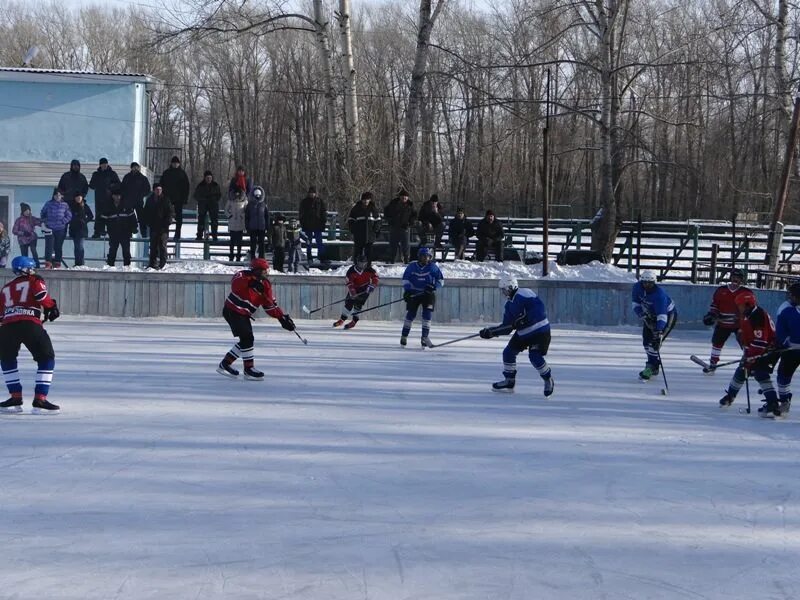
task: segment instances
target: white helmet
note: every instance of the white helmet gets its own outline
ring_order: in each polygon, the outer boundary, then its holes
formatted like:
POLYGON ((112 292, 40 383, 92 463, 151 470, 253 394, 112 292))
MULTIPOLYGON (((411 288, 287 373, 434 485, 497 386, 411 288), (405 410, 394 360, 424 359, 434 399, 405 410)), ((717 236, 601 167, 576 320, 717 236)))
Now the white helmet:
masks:
POLYGON ((519 286, 516 278, 514 275, 506 273, 502 273, 500 277, 498 287, 505 292, 512 290, 517 290, 519 286))
POLYGON ((646 270, 640 273, 639 281, 643 283, 656 283, 657 279, 655 273, 650 270, 646 270))

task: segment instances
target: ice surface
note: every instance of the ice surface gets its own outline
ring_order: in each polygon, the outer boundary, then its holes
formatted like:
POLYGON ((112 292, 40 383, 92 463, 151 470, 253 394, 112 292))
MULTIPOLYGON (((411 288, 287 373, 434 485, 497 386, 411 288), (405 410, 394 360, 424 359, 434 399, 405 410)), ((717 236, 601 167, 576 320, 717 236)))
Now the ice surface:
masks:
MULTIPOLYGON (((557 383, 555 397, 545 402, 535 369, 521 360, 516 394, 493 394, 489 383, 500 378, 502 340, 473 340, 429 351, 418 350, 419 322, 405 351, 398 347, 400 324, 363 321, 352 331, 333 330, 323 321, 297 321, 308 346, 270 320, 256 324, 256 365, 268 374, 265 382, 233 381, 213 371, 233 340, 223 321, 87 320, 64 317, 48 326, 58 354, 51 398, 64 409, 56 416, 7 415, 0 417, 1 482, 0 487, 0 598, 29 599, 453 599, 718 599, 799 597, 798 416, 777 423, 735 412, 746 403, 744 391, 727 413, 716 407, 731 370, 705 377, 687 356, 708 354, 708 332, 675 332, 663 350, 672 395, 663 398, 660 379, 645 385, 635 379, 645 360, 636 330, 556 329, 549 358, 557 383)), ((475 332, 469 326, 439 326, 434 322, 432 336, 436 343, 475 332)), ((29 411, 34 369, 23 350, 21 365, 29 411)), ((729 345, 723 359, 736 357, 729 345)))

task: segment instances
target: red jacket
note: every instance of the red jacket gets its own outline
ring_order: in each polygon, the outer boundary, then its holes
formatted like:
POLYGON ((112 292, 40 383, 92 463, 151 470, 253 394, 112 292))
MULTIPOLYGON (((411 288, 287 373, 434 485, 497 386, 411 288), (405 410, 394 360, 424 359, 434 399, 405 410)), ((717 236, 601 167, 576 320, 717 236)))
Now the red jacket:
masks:
POLYGON ((747 318, 740 321, 739 339, 740 343, 744 349, 744 354, 745 358, 753 358, 761 355, 771 347, 775 347, 776 334, 774 325, 767 311, 760 307, 756 307, 747 318))
POLYGON ((259 280, 250 270, 244 270, 236 273, 232 279, 231 286, 231 291, 224 305, 234 311, 245 316, 251 316, 257 311, 258 307, 263 307, 267 314, 277 319, 282 317, 284 313, 277 304, 274 298, 270 282, 266 279, 259 280), (259 291, 259 286, 263 286, 263 291, 259 291))
POLYGON ((44 279, 35 273, 28 275, 21 275, 8 282, 0 291, 0 316, 3 325, 19 321, 31 321, 41 324, 44 309, 49 309, 57 305, 54 299, 49 296, 44 279))
POLYGON ((346 283, 349 294, 352 297, 364 293, 370 294, 379 283, 379 278, 375 270, 370 267, 365 268, 363 271, 359 271, 355 266, 351 266, 346 273, 346 283))
POLYGON ((747 292, 752 293, 747 287, 741 286, 733 292, 728 285, 722 285, 714 292, 709 312, 716 317, 718 326, 723 328, 735 330, 739 328, 738 308, 735 303, 735 298, 740 294, 747 292))

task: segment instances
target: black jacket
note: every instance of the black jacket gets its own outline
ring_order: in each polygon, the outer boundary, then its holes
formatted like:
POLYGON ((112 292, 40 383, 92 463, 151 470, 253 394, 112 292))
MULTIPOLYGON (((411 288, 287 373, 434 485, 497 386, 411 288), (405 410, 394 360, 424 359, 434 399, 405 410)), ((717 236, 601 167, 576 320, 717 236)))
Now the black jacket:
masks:
POLYGON ((374 242, 380 229, 380 213, 373 201, 368 204, 359 199, 351 209, 347 221, 347 226, 353 237, 354 242, 361 244, 374 242))
POLYGON ((121 184, 123 200, 125 206, 132 208, 139 213, 144 205, 144 199, 151 193, 151 186, 149 181, 145 175, 140 172, 135 172, 131 171, 124 176, 121 184))
POLYGON ((492 224, 485 218, 478 223, 476 235, 479 240, 485 239, 491 242, 501 241, 504 236, 504 230, 502 225, 496 218, 492 224))
POLYGON ((175 209, 166 194, 162 194, 162 198, 156 198, 155 193, 151 193, 145 202, 143 211, 144 223, 153 235, 168 233, 170 224, 174 221, 175 213, 175 209))
POLYGON ((64 173, 61 177, 58 184, 58 188, 62 189, 64 193, 64 199, 71 204, 73 202, 75 194, 78 193, 85 197, 88 192, 89 186, 85 176, 79 171, 76 172, 71 170, 64 173))
POLYGON ((474 235, 474 230, 473 226, 467 218, 461 219, 455 217, 449 222, 448 235, 449 242, 453 244, 455 240, 462 238, 468 239, 474 235))
POLYGON ((218 183, 213 180, 209 183, 202 180, 197 186, 194 193, 195 200, 199 206, 205 206, 210 207, 215 205, 218 206, 221 198, 221 189, 218 183))
POLYGON ((398 196, 389 202, 384 211, 384 217, 390 227, 397 228, 408 229, 416 220, 416 212, 410 199, 407 204, 402 202, 398 196))
POLYGON ((112 185, 120 183, 120 179, 114 170, 110 166, 105 170, 98 169, 93 173, 88 186, 95 191, 95 203, 96 207, 102 207, 111 202, 111 196, 110 189, 112 185))
POLYGON ((300 202, 299 209, 299 220, 302 231, 320 231, 325 229, 327 218, 327 214, 326 205, 323 199, 318 196, 316 197, 307 196, 300 202))
POLYGON ((424 203, 420 209, 418 218, 421 223, 430 225, 433 230, 435 230, 441 226, 443 222, 441 214, 436 210, 432 201, 430 199, 424 203))
POLYGON ((188 201, 190 190, 190 183, 186 173, 180 166, 176 168, 169 167, 163 172, 159 182, 163 187, 163 192, 171 201, 176 206, 184 206, 188 201))
POLYGON ((90 207, 84 202, 79 206, 73 203, 70 206, 72 214, 72 218, 67 229, 71 238, 84 238, 88 237, 88 222, 94 221, 94 216, 90 207))
POLYGON ((119 207, 111 206, 102 214, 100 218, 104 219, 109 238, 113 240, 119 240, 130 239, 132 235, 137 229, 137 222, 134 210, 121 203, 119 207))

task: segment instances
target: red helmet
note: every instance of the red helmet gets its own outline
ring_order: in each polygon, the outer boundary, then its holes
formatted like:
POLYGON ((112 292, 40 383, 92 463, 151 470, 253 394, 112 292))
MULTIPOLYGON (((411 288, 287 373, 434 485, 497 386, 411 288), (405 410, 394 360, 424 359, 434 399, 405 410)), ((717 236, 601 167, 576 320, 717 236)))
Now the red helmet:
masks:
POLYGON ((267 260, 263 258, 253 258, 250 263, 250 268, 253 270, 259 270, 265 272, 269 272, 269 264, 267 260))
POLYGON ((751 291, 748 290, 743 292, 736 295, 734 301, 737 307, 745 307, 754 308, 757 304, 755 296, 751 291))

